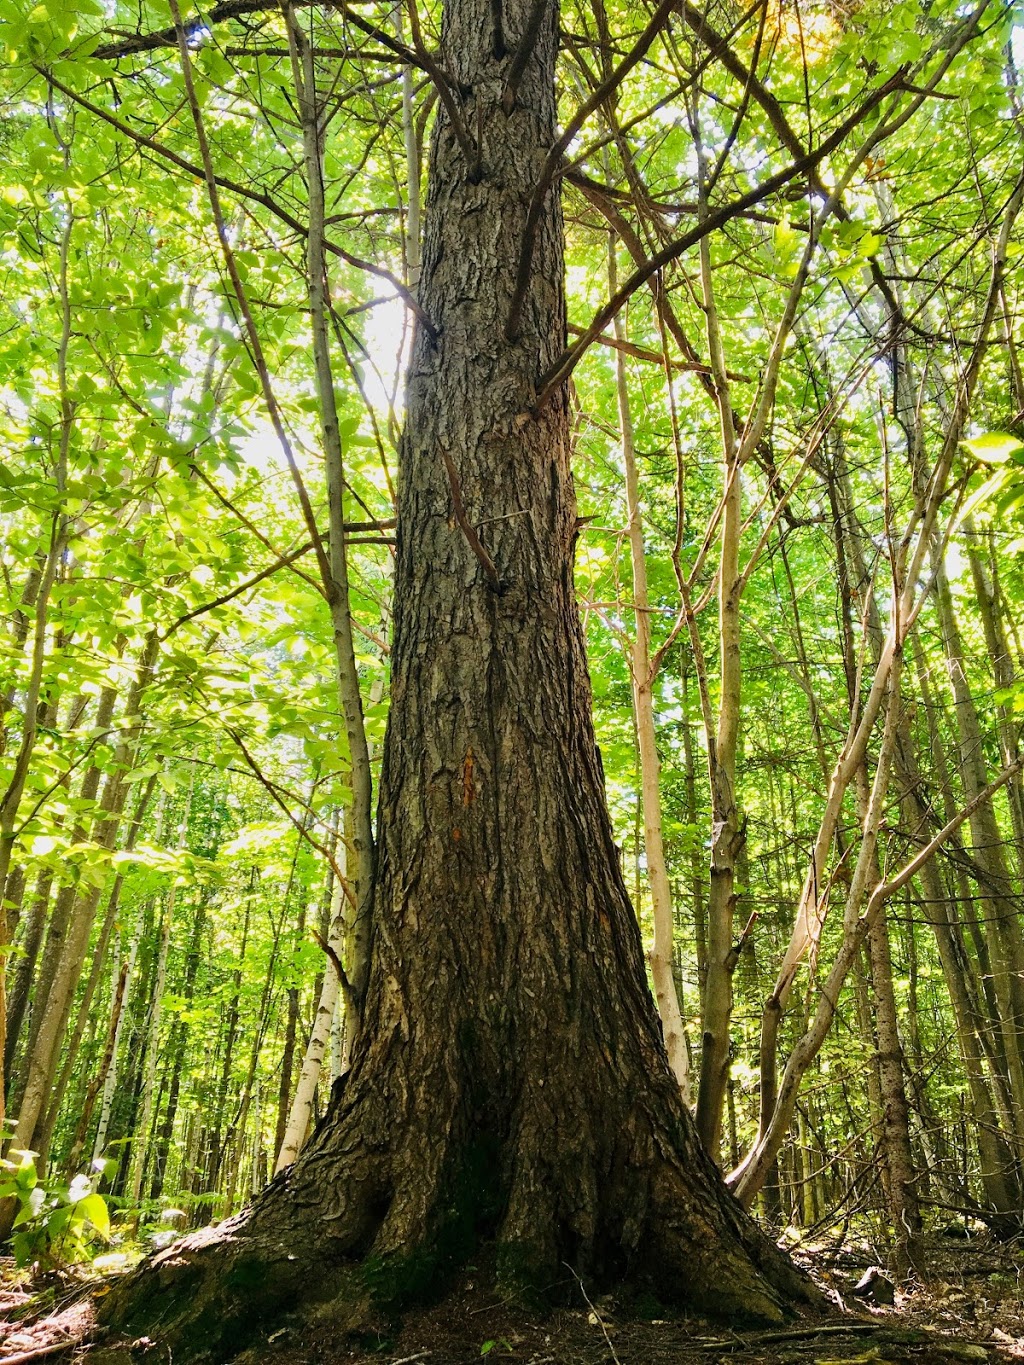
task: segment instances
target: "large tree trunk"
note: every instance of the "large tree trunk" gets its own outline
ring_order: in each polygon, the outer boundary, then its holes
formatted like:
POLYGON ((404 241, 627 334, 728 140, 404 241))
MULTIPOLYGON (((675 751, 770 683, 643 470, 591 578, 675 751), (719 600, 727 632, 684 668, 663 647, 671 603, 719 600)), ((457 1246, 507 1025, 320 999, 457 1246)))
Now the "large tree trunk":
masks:
POLYGON ((503 339, 529 197, 555 133, 556 8, 550 6, 511 114, 501 108, 505 52, 526 28, 531 0, 505 0, 503 42, 487 0, 447 0, 441 64, 459 85, 466 128, 482 135, 479 173, 440 114, 433 140, 420 300, 437 333, 419 328, 410 369, 399 510, 391 711, 382 767, 370 974, 363 1023, 348 1072, 316 1134, 245 1215, 163 1254, 109 1296, 106 1320, 174 1340, 175 1361, 218 1359, 299 1299, 327 1296, 339 1323, 356 1282, 384 1300, 439 1287, 482 1239, 494 1244, 500 1273, 544 1287, 574 1284, 567 1267, 597 1286, 632 1279, 668 1300, 744 1317, 777 1320, 814 1292, 728 1195, 698 1141, 668 1063, 608 817, 573 579, 576 520, 566 393, 533 412, 534 384, 564 346, 563 233, 558 198, 551 195, 540 218, 531 280, 516 340, 503 339))

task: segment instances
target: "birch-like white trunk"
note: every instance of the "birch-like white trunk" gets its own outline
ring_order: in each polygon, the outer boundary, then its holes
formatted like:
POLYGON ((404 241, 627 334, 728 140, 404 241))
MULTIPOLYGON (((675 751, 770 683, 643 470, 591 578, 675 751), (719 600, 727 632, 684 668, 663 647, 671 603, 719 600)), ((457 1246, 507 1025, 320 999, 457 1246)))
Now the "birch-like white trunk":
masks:
MULTIPOLYGON (((294 1162, 304 1142, 308 1129, 313 1100, 325 1053, 330 1042, 340 986, 339 978, 332 961, 325 963, 322 984, 312 1031, 305 1053, 295 1096, 292 1103, 284 1136, 275 1166, 275 1175, 294 1162)), ((336 882, 333 891, 328 946, 340 958, 344 948, 345 928, 345 898, 343 888, 336 882)), ((344 845, 340 846, 344 858, 344 845)))

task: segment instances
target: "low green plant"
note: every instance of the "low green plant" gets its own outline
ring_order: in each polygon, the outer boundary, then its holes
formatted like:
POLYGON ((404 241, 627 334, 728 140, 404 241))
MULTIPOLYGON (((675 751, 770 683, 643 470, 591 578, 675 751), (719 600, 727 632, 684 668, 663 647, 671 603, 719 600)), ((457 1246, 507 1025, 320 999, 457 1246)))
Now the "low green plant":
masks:
POLYGON ((489 1339, 482 1343, 480 1350, 480 1355, 484 1357, 488 1356, 497 1349, 504 1351, 512 1351, 511 1343, 505 1339, 489 1339))
POLYGON ((19 1267, 35 1263, 48 1268, 90 1258, 95 1241, 106 1243, 110 1236, 110 1219, 106 1201, 94 1188, 106 1172, 106 1163, 97 1161, 92 1175, 78 1174, 69 1183, 39 1175, 35 1163, 36 1152, 13 1151, 10 1159, 0 1161, 0 1198, 16 1198, 19 1207, 13 1222, 12 1252, 19 1267))

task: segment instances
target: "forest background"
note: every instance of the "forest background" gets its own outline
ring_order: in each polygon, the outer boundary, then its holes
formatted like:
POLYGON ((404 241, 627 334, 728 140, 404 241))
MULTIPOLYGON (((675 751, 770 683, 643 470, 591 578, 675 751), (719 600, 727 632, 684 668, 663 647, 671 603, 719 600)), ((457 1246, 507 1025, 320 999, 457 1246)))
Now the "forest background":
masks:
MULTIPOLYGON (((896 3, 619 6, 599 2, 561 10, 562 137, 540 173, 562 193, 568 234, 569 347, 551 385, 571 374, 580 519, 576 569, 607 789, 674 1071, 695 1108, 698 1131, 740 1197, 776 1226, 819 1232, 857 1220, 905 1271, 921 1227, 962 1215, 1019 1233, 1024 1179, 1023 688, 1024 380, 1019 353, 1024 156, 1013 6, 896 3)), ((35 1152, 33 1167, 158 1223, 171 1206, 201 1224, 235 1210, 297 1152, 347 1061, 346 1009, 365 966, 357 893, 387 708, 397 443, 420 256, 424 151, 439 106, 473 153, 475 129, 437 61, 435 8, 343 2, 314 10, 226 0, 200 21, 170 5, 4 4, 1 321, 0 860, 6 963, 3 1063, 11 1150, 35 1152)), ((514 509, 479 506, 450 468, 452 534, 465 536, 482 575, 497 573, 487 547, 514 509)))

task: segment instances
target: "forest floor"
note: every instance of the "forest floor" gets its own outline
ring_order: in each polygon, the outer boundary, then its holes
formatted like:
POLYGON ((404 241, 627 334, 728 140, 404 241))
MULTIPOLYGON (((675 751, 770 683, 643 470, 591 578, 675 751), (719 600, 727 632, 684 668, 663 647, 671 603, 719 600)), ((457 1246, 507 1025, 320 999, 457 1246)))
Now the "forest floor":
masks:
MULTIPOLYGON (((794 1252, 837 1305, 834 1319, 762 1332, 735 1330, 695 1318, 643 1321, 628 1316, 609 1300, 580 1300, 580 1305, 537 1316, 478 1287, 470 1276, 440 1304, 411 1311, 385 1329, 341 1342, 329 1323, 320 1328, 281 1328, 265 1345, 244 1355, 246 1365, 500 1365, 890 1365, 1024 1362, 1024 1245, 997 1244, 987 1237, 954 1240, 936 1236, 925 1246, 924 1274, 896 1294, 893 1306, 866 1303, 849 1292, 872 1263, 871 1247, 852 1244, 794 1252)), ((0 1365, 22 1365, 45 1360, 60 1365, 86 1365, 108 1354, 93 1343, 92 1306, 103 1282, 81 1271, 31 1279, 0 1260, 0 1365)), ((163 1365, 172 1358, 159 1344, 143 1339, 118 1358, 142 1365, 163 1365)))

